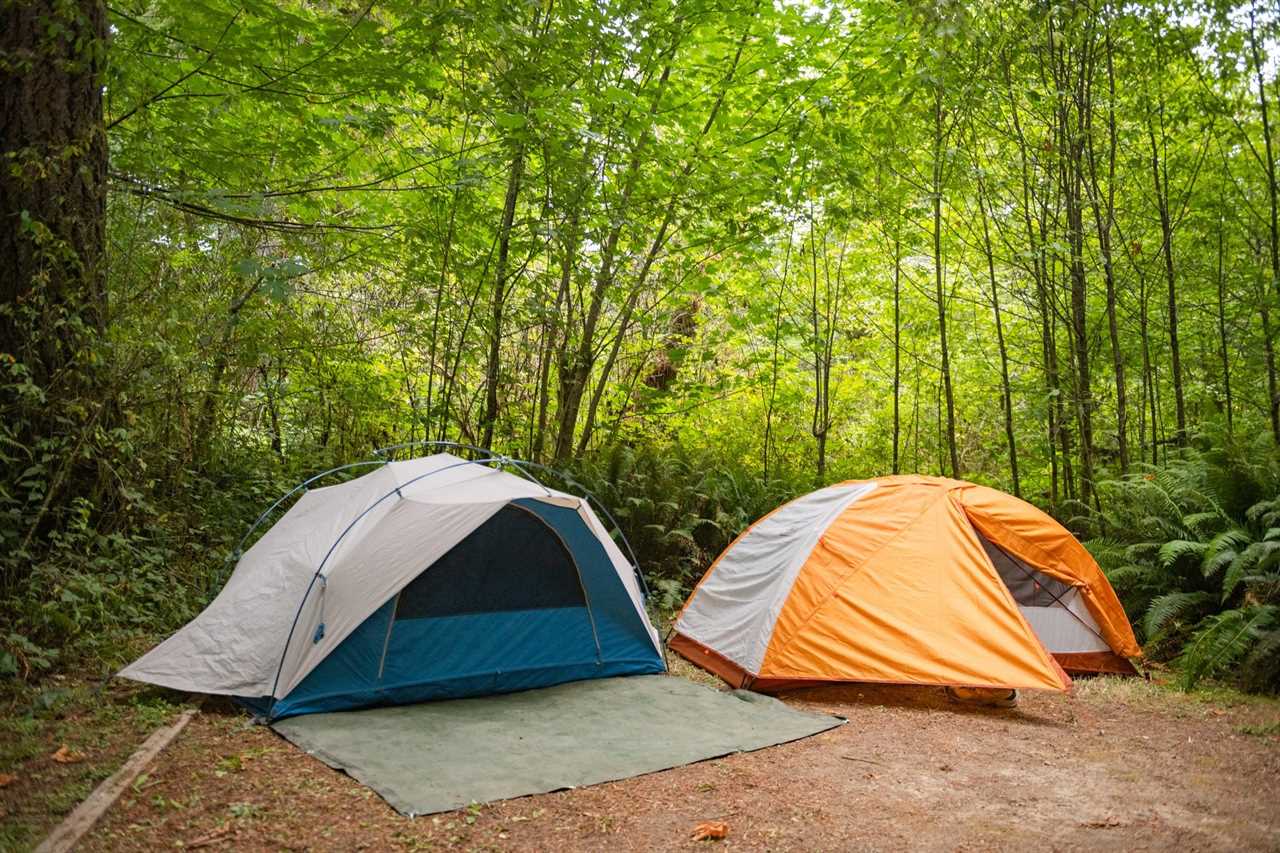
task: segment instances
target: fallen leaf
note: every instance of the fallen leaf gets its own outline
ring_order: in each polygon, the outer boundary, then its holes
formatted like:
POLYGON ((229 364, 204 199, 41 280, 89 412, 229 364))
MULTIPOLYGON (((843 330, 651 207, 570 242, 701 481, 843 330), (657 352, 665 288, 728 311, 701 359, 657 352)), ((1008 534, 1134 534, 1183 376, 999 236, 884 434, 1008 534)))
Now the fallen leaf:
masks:
POLYGON ((52 760, 61 764, 69 764, 78 763, 85 760, 85 755, 81 752, 74 750, 63 744, 51 756, 52 760))
POLYGON ((0 788, 6 787, 16 781, 17 777, 13 775, 0 773, 0 788))
POLYGON ((729 829, 727 823, 720 821, 709 821, 700 823, 695 827, 691 837, 693 841, 714 840, 719 840, 727 837, 729 829))

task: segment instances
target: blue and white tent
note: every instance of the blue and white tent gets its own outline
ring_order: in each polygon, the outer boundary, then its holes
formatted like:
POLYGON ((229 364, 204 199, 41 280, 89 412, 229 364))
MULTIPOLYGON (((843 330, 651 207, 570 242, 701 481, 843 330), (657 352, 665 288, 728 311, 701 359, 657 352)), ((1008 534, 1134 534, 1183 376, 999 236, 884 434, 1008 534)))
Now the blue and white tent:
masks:
POLYGON ((198 617, 121 672, 122 676, 179 690, 235 696, 271 719, 306 713, 516 691, 591 678, 665 671, 659 639, 645 612, 635 569, 623 556, 585 500, 489 466, 445 453, 390 463, 342 484, 308 490, 241 558, 223 590, 198 617))

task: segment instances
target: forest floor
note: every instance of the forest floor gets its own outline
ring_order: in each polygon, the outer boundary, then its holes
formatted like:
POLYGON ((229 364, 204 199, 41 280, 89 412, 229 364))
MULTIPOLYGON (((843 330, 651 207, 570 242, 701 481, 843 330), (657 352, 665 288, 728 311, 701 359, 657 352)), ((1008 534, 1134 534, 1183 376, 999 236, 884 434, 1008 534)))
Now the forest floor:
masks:
MULTIPOLYGON (((845 716, 849 723, 813 738, 613 783, 512 800, 411 820, 399 815, 371 791, 301 752, 227 703, 211 702, 105 816, 83 845, 86 850, 208 849, 213 850, 616 850, 739 848, 757 850, 902 850, 1083 849, 1280 850, 1280 702, 1216 689, 1185 695, 1153 681, 1100 679, 1078 682, 1073 695, 1026 694, 1015 710, 991 710, 951 704, 940 690, 860 686, 812 689, 785 697, 791 704, 845 716), (696 824, 722 820, 729 828, 724 841, 691 841, 696 824)), ((71 682, 44 708, 0 717, 0 848, 29 848, 177 708, 156 693, 120 688, 95 694, 71 682)))

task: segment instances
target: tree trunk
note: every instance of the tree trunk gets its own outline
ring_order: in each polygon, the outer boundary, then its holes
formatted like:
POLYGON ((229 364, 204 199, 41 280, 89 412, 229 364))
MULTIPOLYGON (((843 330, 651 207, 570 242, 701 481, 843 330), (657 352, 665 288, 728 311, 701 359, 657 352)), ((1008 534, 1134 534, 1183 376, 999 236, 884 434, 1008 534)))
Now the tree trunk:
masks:
MULTIPOLYGON (((47 484, 36 505, 10 508, 10 514, 21 512, 27 529, 18 550, 22 552, 73 497, 86 497, 98 512, 104 507, 100 487, 111 479, 103 475, 94 444, 113 430, 118 410, 108 390, 104 363, 91 350, 107 330, 107 302, 104 258, 107 144, 103 120, 103 82, 107 45, 106 11, 101 0, 10 0, 0 6, 0 215, 0 351, 22 365, 26 382, 39 389, 39 394, 18 396, 7 383, 0 397, 5 422, 0 429, 6 447, 0 458, 0 474, 7 487, 34 458, 51 461, 47 484)), ((5 559, 0 569, 15 565, 20 573, 29 572, 30 560, 14 564, 5 559)), ((18 575, 0 576, 0 591, 18 575)))
POLYGON ((893 281, 894 293, 894 335, 893 339, 894 351, 893 383, 892 474, 900 474, 900 425, 901 350, 901 247, 897 224, 895 222, 894 249, 894 277, 893 281))
POLYGON ((483 418, 481 446, 486 449, 491 449, 494 430, 499 410, 498 388, 500 377, 501 343, 504 309, 508 286, 510 244, 516 206, 523 176, 525 152, 523 144, 517 146, 510 166, 499 235, 491 313, 490 343, 486 372, 486 406, 483 418))
POLYGON ((1218 225, 1216 278, 1217 288, 1217 321, 1219 336, 1219 351, 1222 370, 1225 410, 1228 436, 1232 435, 1234 431, 1232 391, 1231 386, 1230 361, 1226 323, 1226 290, 1224 224, 1220 216, 1218 225))
POLYGON ((105 64, 107 32, 105 6, 96 1, 11 0, 0 14, 0 145, 6 163, 0 174, 0 270, 0 350, 17 356, 30 372, 30 381, 42 388, 70 367, 91 383, 83 364, 76 364, 85 344, 105 328, 106 308, 104 252, 107 149, 103 121, 102 76, 105 64))
MULTIPOLYGON (((1254 10, 1250 7, 1249 40, 1255 74, 1264 145, 1264 160, 1269 206, 1269 256, 1273 290, 1280 305, 1280 188, 1278 184, 1263 66, 1258 43, 1254 10)), ((1270 335, 1266 309, 1264 304, 1263 323, 1267 330, 1266 347, 1270 396, 1269 407, 1273 436, 1276 443, 1280 445, 1280 401, 1277 396, 1273 342, 1270 335)))
POLYGON ((767 483, 769 479, 773 423, 779 372, 781 337, 781 319, 783 312, 783 303, 789 278, 791 257, 794 234, 794 225, 788 234, 788 240, 778 292, 774 300, 774 310, 771 342, 772 346, 769 394, 766 406, 765 431, 763 439, 762 466, 762 480, 767 483))
POLYGON ((1154 129, 1148 120, 1147 128, 1151 152, 1151 165, 1160 223, 1162 239, 1161 249, 1167 286, 1167 301, 1172 381, 1175 395, 1176 431, 1175 442, 1181 446, 1186 440, 1186 422, 1185 403, 1180 356, 1176 275, 1173 254, 1173 229, 1169 209, 1167 174, 1161 160, 1154 129))
POLYGON ((957 479, 961 474, 956 438, 954 394, 950 366, 950 358, 947 337, 947 305, 945 295, 942 250, 942 225, 943 157, 945 153, 944 114, 942 89, 938 86, 935 90, 934 120, 932 201, 932 233, 934 256, 935 290, 938 312, 941 368, 946 410, 946 440, 950 460, 951 476, 957 479))
POLYGON ((1106 306, 1116 398, 1117 459, 1121 475, 1128 474, 1129 465, 1127 393, 1123 352, 1120 343, 1117 314, 1117 293, 1111 236, 1114 223, 1114 201, 1116 177, 1117 134, 1115 112, 1116 91, 1110 34, 1109 29, 1105 37, 1109 97, 1107 117, 1108 131, 1108 182, 1104 207, 1099 181, 1092 134, 1088 135, 1087 149, 1090 174, 1090 192, 1106 290, 1106 306))
POLYGON ((1277 371, 1275 365, 1274 340, 1270 320, 1270 314, 1265 297, 1260 303, 1260 317, 1262 328, 1265 359, 1267 370, 1268 398, 1268 410, 1274 439, 1280 444, 1280 388, 1278 388, 1277 371))
POLYGON ((1054 506, 1059 502, 1060 484, 1057 450, 1058 442, 1058 422, 1056 416, 1058 385, 1056 355, 1053 348, 1049 314, 1047 275, 1043 244, 1037 231, 1038 215, 1033 219, 1032 207, 1034 200, 1030 170, 1031 166, 1027 143, 1021 124, 1008 55, 1003 55, 1002 60, 1011 119, 1019 151, 1021 191, 1021 208, 1028 249, 1032 259, 1031 270, 1034 283, 1041 330, 1041 352, 1044 369, 1046 390, 1050 398, 1045 412, 1047 445, 1050 469, 1050 501, 1054 506))
MULTIPOLYGON (((441 261, 433 307, 427 369, 428 373, 425 406, 424 438, 430 439, 435 412, 433 407, 435 390, 435 379, 437 356, 439 349, 439 335, 441 315, 448 279, 453 242, 455 237, 457 209, 462 187, 461 178, 461 169, 459 168, 456 175, 457 185, 453 192, 445 238, 443 243, 441 261)), ((460 147, 466 147, 470 118, 470 113, 465 118, 460 147)))
MULTIPOLYGON (((1005 341, 998 287, 988 223, 988 217, 985 199, 985 187, 979 170, 978 185, 978 200, 981 216, 984 249, 987 262, 991 293, 991 301, 996 330, 1001 372, 1002 404, 1006 441, 1009 458, 1014 496, 1021 497, 1021 488, 1011 400, 1011 385, 1009 375, 1009 359, 1005 341)), ((895 337, 897 331, 895 309, 895 337)))

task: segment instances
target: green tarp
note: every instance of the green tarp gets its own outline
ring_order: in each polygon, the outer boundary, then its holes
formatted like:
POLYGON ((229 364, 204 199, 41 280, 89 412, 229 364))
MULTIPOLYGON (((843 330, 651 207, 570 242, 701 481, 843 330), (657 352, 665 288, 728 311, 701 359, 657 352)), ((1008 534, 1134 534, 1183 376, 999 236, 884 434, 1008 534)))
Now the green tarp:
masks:
POLYGON ((841 724, 841 719, 795 710, 775 699, 743 691, 721 692, 678 677, 655 675, 582 681, 518 693, 345 712, 302 715, 276 722, 274 729, 302 749, 369 786, 401 812, 414 817, 467 805, 626 778, 740 751, 748 751, 809 736, 841 724))

